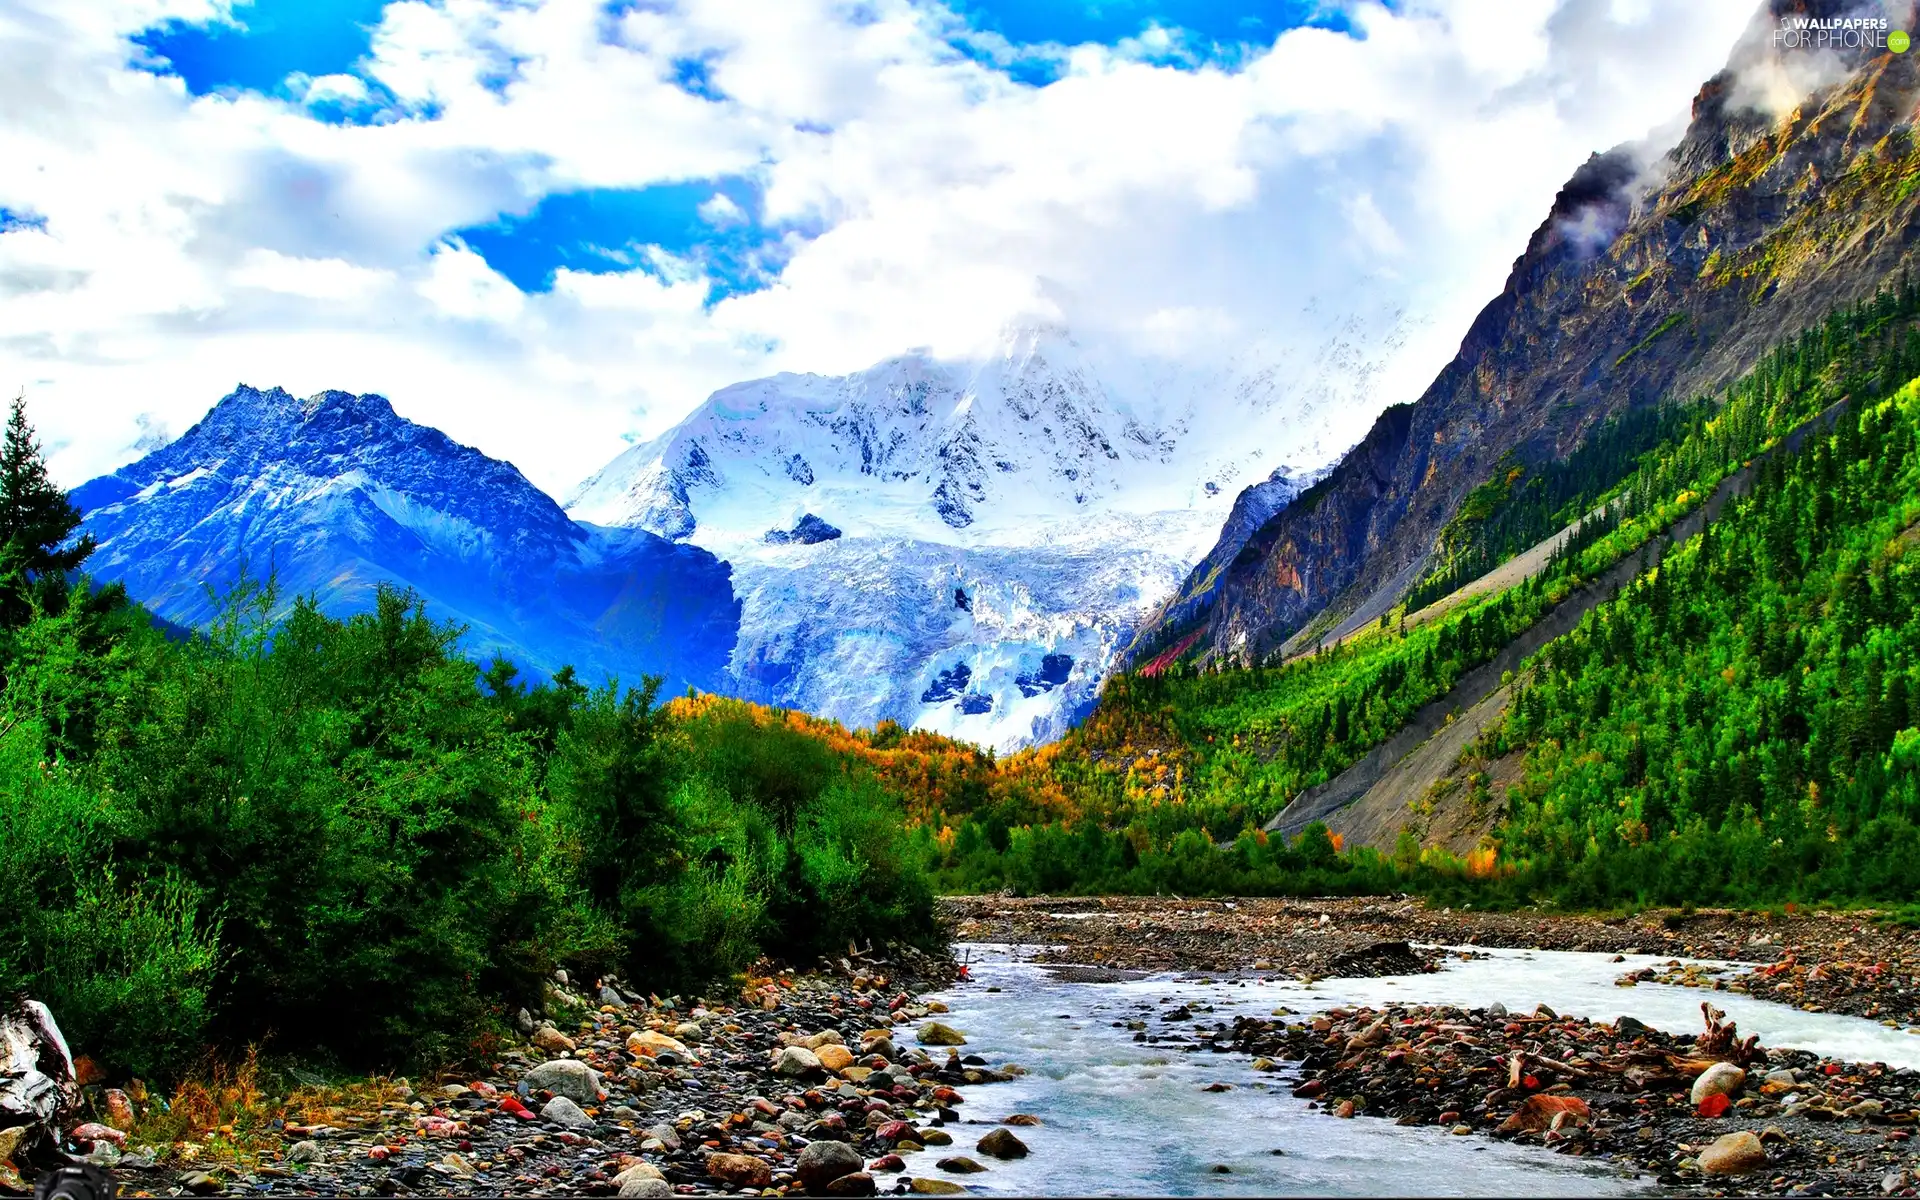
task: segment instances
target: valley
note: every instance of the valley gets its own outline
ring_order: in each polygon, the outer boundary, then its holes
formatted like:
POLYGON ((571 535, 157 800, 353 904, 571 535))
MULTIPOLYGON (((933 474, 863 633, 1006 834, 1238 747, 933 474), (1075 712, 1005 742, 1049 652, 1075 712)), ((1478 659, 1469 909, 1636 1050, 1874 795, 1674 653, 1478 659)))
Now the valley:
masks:
POLYGON ((59 1017, 59 1053, 22 1002, 0 1012, 59 1116, 0 1131, 0 1189, 20 1190, 14 1166, 58 1157, 121 1169, 140 1194, 903 1195, 1157 1193, 1914 1194, 1919 1188, 1920 891, 1920 59, 1844 49, 1809 83, 1768 35, 1783 15, 1840 13, 1829 0, 1769 0, 1670 137, 1593 155, 1568 181, 1447 363, 1417 397, 1377 390, 1416 317, 1394 303, 1311 317, 1307 348, 1258 340, 1204 369, 1031 317, 968 354, 908 350, 846 374, 781 373, 727 385, 556 500, 513 466, 402 416, 379 394, 238 386, 182 435, 67 493, 54 485, 21 398, 0 449, 0 976, 59 1017))

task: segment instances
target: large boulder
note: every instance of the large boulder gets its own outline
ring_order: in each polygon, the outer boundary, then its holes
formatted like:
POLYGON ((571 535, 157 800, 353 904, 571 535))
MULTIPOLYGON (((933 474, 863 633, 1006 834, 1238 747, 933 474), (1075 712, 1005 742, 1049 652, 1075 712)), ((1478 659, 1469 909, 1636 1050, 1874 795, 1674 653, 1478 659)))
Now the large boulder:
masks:
POLYGON ((57 1141, 60 1129, 79 1106, 80 1092, 73 1057, 50 1011, 41 1002, 23 999, 0 1006, 0 1186, 28 1191, 14 1164, 40 1147, 57 1141))
POLYGON ((630 1054, 651 1058, 662 1052, 670 1052, 689 1059, 692 1055, 687 1046, 675 1038, 654 1030, 640 1030, 628 1036, 627 1045, 630 1054))
POLYGON ((1721 1136, 1703 1150, 1698 1157, 1700 1169, 1707 1174, 1722 1175, 1743 1174, 1765 1166, 1768 1160, 1764 1146, 1756 1135, 1749 1131, 1738 1131, 1721 1136))
POLYGON ((780 1076, 790 1078, 798 1078, 820 1071, 822 1067, 819 1057, 813 1052, 801 1046, 789 1046, 781 1051, 775 1063, 774 1072, 780 1076))
POLYGON ((799 1154, 796 1164, 796 1172, 807 1191, 819 1193, 836 1179, 865 1170, 865 1162, 860 1152, 842 1141, 819 1141, 808 1144, 799 1154))
POLYGON ((555 1059, 538 1065, 525 1075, 524 1080, 530 1089, 551 1091, 557 1096, 562 1096, 581 1106, 597 1103, 603 1089, 598 1073, 577 1059, 555 1059))
POLYGON ((841 1044, 827 1044, 818 1048, 815 1052, 818 1061, 824 1070, 839 1072, 854 1064, 854 1056, 851 1050, 841 1044))
POLYGON ((736 1187, 764 1188, 772 1183, 772 1170, 768 1163, 752 1156, 737 1154, 716 1153, 708 1156, 706 1167, 709 1176, 736 1187))
POLYGON ((1746 1072, 1739 1067, 1727 1062, 1715 1062, 1696 1078, 1690 1093, 1691 1103, 1698 1107, 1711 1096, 1726 1096, 1730 1098, 1741 1090, 1746 1080, 1746 1072))
POLYGON ((556 1096, 542 1107, 539 1114, 542 1119, 569 1129, 591 1128, 594 1124, 593 1119, 587 1116, 575 1102, 564 1096, 556 1096))
POLYGON ((1026 1157, 1029 1152, 1028 1147, 1018 1138, 1006 1129, 995 1129, 981 1138, 976 1145, 976 1150, 991 1157, 1008 1160, 1026 1157))

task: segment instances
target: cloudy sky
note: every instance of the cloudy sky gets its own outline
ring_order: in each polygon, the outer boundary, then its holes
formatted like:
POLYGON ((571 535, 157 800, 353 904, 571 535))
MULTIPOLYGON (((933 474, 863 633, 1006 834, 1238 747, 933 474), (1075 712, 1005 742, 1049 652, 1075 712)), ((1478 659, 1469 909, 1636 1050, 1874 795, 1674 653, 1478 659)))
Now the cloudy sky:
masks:
POLYGON ((1384 6, 1260 0, 81 0, 0 0, 0 387, 24 389, 61 481, 72 486, 182 432, 234 384, 381 392, 405 414, 510 461, 558 495, 638 438, 660 433, 721 384, 778 370, 848 371, 912 346, 962 354, 1021 317, 1064 319, 1083 337, 1180 362, 1289 329, 1296 313, 1389 302, 1424 322, 1391 389, 1415 392, 1494 292, 1561 182, 1588 154, 1673 122, 1725 57, 1754 0, 1418 0, 1384 6))

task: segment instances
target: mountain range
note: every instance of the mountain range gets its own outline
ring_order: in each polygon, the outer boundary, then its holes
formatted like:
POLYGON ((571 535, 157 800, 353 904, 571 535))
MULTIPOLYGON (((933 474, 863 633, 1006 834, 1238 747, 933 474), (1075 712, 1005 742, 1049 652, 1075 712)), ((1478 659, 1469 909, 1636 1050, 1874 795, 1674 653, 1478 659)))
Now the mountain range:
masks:
POLYGON ((1775 0, 1697 97, 1685 136, 1666 152, 1631 145, 1593 156, 1569 181, 1451 360, 1415 401, 1387 406, 1385 365, 1419 321, 1389 304, 1331 317, 1306 304, 1306 339, 1250 342, 1236 358, 1204 369, 1085 345, 1055 319, 1016 323, 987 351, 957 359, 913 351, 846 375, 784 374, 723 387, 667 432, 623 452, 558 505, 510 467, 401 418, 379 397, 237 389, 182 439, 74 492, 100 548, 90 566, 177 623, 203 623, 242 559, 340 611, 363 605, 377 580, 395 580, 467 626, 476 652, 508 654, 540 675, 570 662, 594 678, 647 674, 866 726, 888 719, 1007 750, 1056 737, 1094 703, 1105 677, 1125 664, 1253 664, 1304 651, 1375 619, 1443 567, 1443 543, 1474 490, 1566 456, 1619 414, 1712 392, 1781 336, 1897 277, 1920 203, 1910 136, 1917 82, 1910 56, 1833 53, 1847 75, 1821 83, 1767 42, 1781 14, 1829 15, 1830 0, 1775 0))
POLYGON ((1055 737, 1089 706, 1141 622, 1153 613, 1219 531, 1237 490, 1254 479, 1271 513, 1339 452, 1377 360, 1393 348, 1402 315, 1386 310, 1322 331, 1319 361, 1285 369, 1257 355, 1215 372, 1158 369, 1091 351, 1057 322, 1013 325, 988 353, 952 360, 913 352, 845 376, 785 374, 724 388, 669 432, 620 456, 570 497, 567 512, 583 522, 640 529, 699 545, 731 563, 743 613, 729 681, 734 694, 865 726, 886 718, 1008 750, 1055 737))
POLYGON ((538 678, 571 663, 589 678, 663 676, 673 688, 722 686, 740 615, 727 566, 709 553, 637 530, 600 530, 577 524, 513 467, 400 417, 383 397, 329 391, 304 399, 242 385, 179 439, 112 474, 92 480, 70 494, 99 546, 86 568, 101 581, 119 581, 159 616, 190 628, 208 623, 243 570, 257 579, 273 578, 284 600, 310 594, 330 613, 367 610, 378 583, 410 588, 429 603, 432 615, 468 626, 466 649, 479 657, 502 654, 538 678))

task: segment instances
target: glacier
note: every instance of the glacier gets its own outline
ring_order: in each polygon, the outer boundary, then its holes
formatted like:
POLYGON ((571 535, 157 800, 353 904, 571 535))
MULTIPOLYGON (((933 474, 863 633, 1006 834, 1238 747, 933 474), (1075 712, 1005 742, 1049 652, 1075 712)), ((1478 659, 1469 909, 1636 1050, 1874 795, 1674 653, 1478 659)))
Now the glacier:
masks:
POLYGON ((1379 403, 1371 393, 1378 367, 1404 342, 1404 314, 1392 311, 1328 321, 1302 353, 1254 345, 1235 359, 1205 368, 1082 346, 1059 322, 1015 323, 989 352, 949 360, 914 351, 847 375, 783 374, 724 387, 667 433, 626 450, 566 499, 567 514, 594 529, 636 529, 705 549, 729 563, 742 610, 723 691, 865 727, 886 719, 1008 751, 1055 738, 1087 710, 1139 627, 1168 604, 1232 515, 1242 524, 1276 513, 1345 450, 1379 403))

